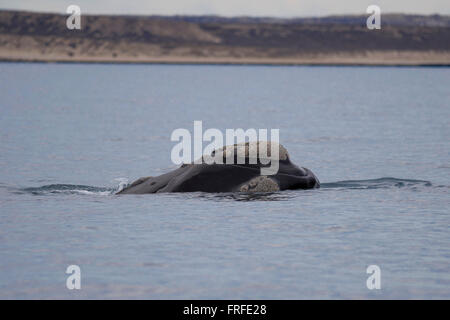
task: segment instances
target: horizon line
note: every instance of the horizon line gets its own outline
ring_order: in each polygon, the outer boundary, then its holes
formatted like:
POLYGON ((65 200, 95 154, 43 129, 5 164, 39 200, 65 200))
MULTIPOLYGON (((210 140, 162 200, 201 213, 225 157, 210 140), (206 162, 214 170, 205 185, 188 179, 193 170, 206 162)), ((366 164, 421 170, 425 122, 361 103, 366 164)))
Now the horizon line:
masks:
MULTIPOLYGON (((135 16, 144 17, 215 17, 228 19, 239 18, 269 19, 292 20, 297 19, 320 18, 343 17, 348 17, 355 16, 353 17, 368 16, 369 14, 364 12, 360 13, 345 13, 322 15, 289 16, 278 16, 256 15, 236 15, 206 14, 160 14, 156 13, 152 14, 132 13, 83 13, 84 16, 124 16, 137 17, 135 16)), ((415 16, 430 17, 434 16, 445 17, 450 17, 450 14, 431 13, 427 14, 419 13, 411 13, 389 12, 382 12, 382 15, 392 15, 415 16)), ((54 11, 28 10, 20 9, 0 8, 0 12, 3 11, 16 12, 33 13, 50 14, 69 15, 64 11, 58 12, 54 11)))

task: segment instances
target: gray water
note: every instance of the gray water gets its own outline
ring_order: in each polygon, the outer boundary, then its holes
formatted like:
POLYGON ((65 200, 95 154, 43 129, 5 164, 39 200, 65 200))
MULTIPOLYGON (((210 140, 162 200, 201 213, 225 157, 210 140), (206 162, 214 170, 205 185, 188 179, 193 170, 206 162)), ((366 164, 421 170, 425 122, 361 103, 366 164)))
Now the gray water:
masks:
POLYGON ((0 66, 0 298, 68 298, 234 299, 375 298, 450 298, 450 236, 449 232, 450 140, 450 68, 322 67, 34 64, 7 63, 0 66), (193 129, 193 120, 202 120, 204 129, 211 128, 280 128, 280 141, 288 150, 293 161, 312 170, 322 182, 322 189, 251 195, 241 194, 166 194, 114 196, 119 187, 141 176, 158 175, 174 168, 170 158, 172 131, 177 128, 193 129), (73 263, 81 268, 81 290, 67 290, 65 269, 73 263), (368 265, 379 265, 381 272, 381 290, 369 290, 366 286, 368 265))

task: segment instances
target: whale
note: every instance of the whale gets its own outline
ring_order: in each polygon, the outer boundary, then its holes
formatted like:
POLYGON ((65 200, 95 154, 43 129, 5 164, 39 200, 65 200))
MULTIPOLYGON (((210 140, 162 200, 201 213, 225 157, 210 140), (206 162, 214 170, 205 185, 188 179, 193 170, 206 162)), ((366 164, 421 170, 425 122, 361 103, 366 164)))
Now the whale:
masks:
POLYGON ((207 192, 211 193, 234 192, 276 192, 286 190, 307 189, 320 188, 320 182, 311 170, 295 165, 291 160, 287 151, 282 145, 270 141, 266 142, 257 141, 235 144, 216 149, 209 156, 204 156, 198 161, 191 163, 183 164, 178 168, 162 175, 143 177, 138 179, 122 189, 116 194, 141 194, 171 192, 207 192), (278 163, 278 170, 273 174, 267 175, 262 173, 264 168, 269 166, 267 161, 260 154, 261 144, 266 144, 267 158, 278 163), (278 154, 272 156, 270 152, 271 148, 277 148, 278 154), (211 157, 222 159, 221 163, 210 161, 211 157), (251 150, 258 150, 255 155, 251 150))

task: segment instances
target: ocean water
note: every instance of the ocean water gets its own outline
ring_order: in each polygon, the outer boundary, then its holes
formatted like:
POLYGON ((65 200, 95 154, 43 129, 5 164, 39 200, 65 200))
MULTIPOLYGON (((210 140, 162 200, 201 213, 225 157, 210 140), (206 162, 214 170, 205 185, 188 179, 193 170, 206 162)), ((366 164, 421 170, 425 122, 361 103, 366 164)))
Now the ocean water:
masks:
POLYGON ((163 65, 30 64, 1 63, 0 71, 0 299, 28 298, 99 299, 103 298, 196 299, 345 299, 450 298, 450 85, 450 68, 219 66, 163 65), (254 195, 190 193, 186 194, 113 195, 119 188, 141 176, 158 175, 175 168, 170 159, 172 130, 179 128, 193 129, 194 120, 203 120, 203 129, 254 128, 280 129, 280 141, 288 150, 293 161, 312 170, 322 182, 322 188, 254 195), (67 290, 68 265, 79 265, 81 272, 81 290, 67 290), (377 265, 381 272, 381 289, 368 290, 366 283, 368 265, 377 265))

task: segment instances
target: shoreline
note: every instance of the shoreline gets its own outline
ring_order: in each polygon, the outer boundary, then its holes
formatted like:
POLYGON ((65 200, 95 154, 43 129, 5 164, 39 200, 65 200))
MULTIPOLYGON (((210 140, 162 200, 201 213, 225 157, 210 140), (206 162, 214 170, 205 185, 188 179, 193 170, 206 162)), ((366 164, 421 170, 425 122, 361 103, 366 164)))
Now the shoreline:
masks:
POLYGON ((229 65, 236 66, 320 66, 367 67, 450 67, 450 63, 447 59, 432 61, 425 59, 421 61, 417 60, 412 61, 407 59, 403 60, 389 60, 383 61, 371 59, 356 59, 352 56, 347 59, 232 59, 228 59, 224 58, 220 59, 201 59, 197 57, 178 57, 156 58, 141 58, 137 59, 97 57, 93 58, 49 58, 51 59, 35 58, 5 57, 0 57, 0 63, 44 63, 67 64, 115 64, 119 65, 130 64, 153 65, 220 65, 225 66, 229 65))

